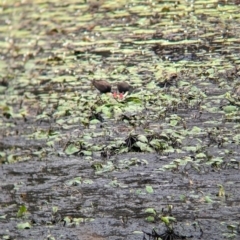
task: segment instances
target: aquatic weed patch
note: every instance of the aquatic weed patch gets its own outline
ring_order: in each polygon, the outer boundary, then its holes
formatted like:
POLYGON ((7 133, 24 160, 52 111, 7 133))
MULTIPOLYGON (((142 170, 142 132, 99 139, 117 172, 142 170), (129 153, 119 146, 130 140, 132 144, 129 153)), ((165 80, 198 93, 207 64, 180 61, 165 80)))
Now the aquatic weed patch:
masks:
MULTIPOLYGON (((239 71, 239 11, 236 1, 185 2, 137 1, 82 1, 70 0, 65 3, 40 0, 33 3, 4 1, 1 5, 1 15, 0 58, 0 124, 1 202, 1 223, 3 227, 0 233, 5 238, 30 238, 30 233, 37 237, 41 231, 43 238, 79 238, 83 239, 100 238, 143 239, 142 229, 151 229, 157 225, 160 229, 156 234, 162 236, 164 222, 145 212, 146 208, 161 209, 168 205, 174 206, 172 214, 184 229, 175 235, 199 237, 199 231, 194 231, 193 219, 201 225, 203 237, 212 239, 237 238, 239 233, 237 220, 238 210, 236 203, 239 198, 239 71), (91 85, 92 79, 107 80, 112 86, 113 90, 117 90, 117 83, 125 81, 131 84, 135 90, 121 97, 105 94, 100 95, 91 85)), ((176 237, 171 231, 162 237, 176 237)))

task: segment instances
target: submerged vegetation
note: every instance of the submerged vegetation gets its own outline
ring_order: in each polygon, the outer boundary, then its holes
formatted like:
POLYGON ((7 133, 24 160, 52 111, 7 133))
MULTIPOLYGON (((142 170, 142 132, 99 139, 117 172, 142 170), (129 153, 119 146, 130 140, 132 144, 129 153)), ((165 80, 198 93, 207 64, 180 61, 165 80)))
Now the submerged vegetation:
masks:
POLYGON ((240 19, 238 0, 184 1, 133 0, 129 1, 90 1, 72 0, 64 1, 23 1, 1 1, 0 6, 0 50, 1 54, 0 63, 0 164, 1 198, 0 209, 0 239, 35 239, 41 235, 41 239, 160 239, 239 239, 238 203, 239 199, 240 135, 240 74, 239 59, 240 19), (105 80, 103 89, 97 85, 99 80, 105 80))

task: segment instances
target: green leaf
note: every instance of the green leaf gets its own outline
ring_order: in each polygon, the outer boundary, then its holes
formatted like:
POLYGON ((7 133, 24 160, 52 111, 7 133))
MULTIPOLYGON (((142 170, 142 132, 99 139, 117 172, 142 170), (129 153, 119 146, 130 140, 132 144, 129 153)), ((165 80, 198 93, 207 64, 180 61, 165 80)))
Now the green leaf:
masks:
POLYGON ((48 235, 47 238, 49 240, 55 240, 55 237, 51 236, 53 235, 48 235))
POLYGON ((185 202, 187 198, 185 195, 182 194, 179 196, 180 200, 185 202))
POLYGON ((17 217, 21 217, 26 213, 27 209, 28 208, 24 205, 20 206, 20 207, 17 213, 17 217))
POLYGON ((88 184, 93 184, 93 180, 89 179, 87 179, 83 181, 83 183, 88 184))
POLYGON ((73 221, 76 225, 80 225, 79 224, 84 222, 84 218, 74 218, 73 221))
POLYGON ((152 187, 152 186, 147 185, 146 188, 147 193, 152 194, 154 191, 152 187))
POLYGON ((152 216, 148 216, 148 217, 144 219, 148 222, 154 222, 155 220, 156 219, 152 216))
POLYGON ((142 135, 138 135, 137 139, 143 143, 147 143, 148 141, 149 140, 145 137, 147 136, 142 135))
POLYGON ((17 226, 18 229, 30 229, 32 227, 30 223, 28 222, 24 223, 19 223, 17 226))
POLYGON ((149 213, 155 215, 156 215, 156 210, 153 208, 147 208, 145 211, 145 213, 149 213))
POLYGON ((179 87, 187 86, 191 84, 190 83, 186 81, 179 81, 178 84, 179 87))
POLYGON ((170 126, 176 126, 177 125, 179 121, 174 119, 175 120, 171 120, 170 122, 170 126))
POLYGON ((92 151, 87 151, 84 150, 80 152, 85 156, 91 156, 92 155, 92 151))
POLYGON ((70 186, 75 186, 81 184, 82 180, 82 178, 80 177, 75 177, 75 178, 67 182, 67 185, 70 186))
POLYGON ((195 126, 191 129, 191 133, 199 133, 203 130, 200 128, 195 126))
POLYGON ((143 194, 143 192, 139 189, 137 189, 136 192, 137 195, 143 194))
POLYGON ((212 203, 213 201, 209 196, 205 196, 205 198, 204 198, 206 203, 212 203))
POLYGON ((143 234, 143 232, 141 231, 134 231, 131 233, 136 234, 143 234))
POLYGON ((94 125, 100 123, 100 121, 98 119, 94 119, 90 121, 91 122, 89 123, 94 125))
POLYGON ((12 238, 8 235, 3 235, 2 238, 4 240, 11 240, 12 238))
POLYGON ((55 213, 58 211, 58 207, 57 206, 53 206, 52 208, 52 212, 55 213))
POLYGON ((121 108, 120 108, 116 106, 113 108, 113 113, 115 118, 118 118, 122 113, 122 112, 121 108))
POLYGON ((65 150, 65 153, 69 155, 71 155, 75 153, 79 152, 79 147, 77 147, 73 144, 69 144, 65 150))
POLYGON ((224 197, 225 195, 225 191, 224 187, 220 184, 218 185, 219 189, 218 196, 220 197, 224 197))
POLYGON ((68 217, 70 216, 65 216, 67 217, 63 217, 65 218, 63 219, 65 223, 66 227, 67 226, 72 222, 72 218, 68 217))
POLYGON ((197 153, 195 157, 197 158, 195 159, 205 159, 206 158, 206 154, 202 153, 198 153, 198 155, 197 153))
POLYGON ((224 112, 226 113, 230 113, 234 112, 238 110, 238 107, 231 105, 229 106, 227 106, 223 107, 224 112))
POLYGON ((161 216, 160 218, 162 222, 163 222, 167 225, 168 225, 172 222, 176 222, 176 218, 168 216, 161 216))
POLYGON ((187 146, 183 147, 183 149, 189 152, 196 152, 197 151, 197 147, 195 146, 187 146))
POLYGON ((147 144, 140 141, 137 141, 135 144, 136 146, 140 148, 142 152, 153 152, 153 149, 147 144))

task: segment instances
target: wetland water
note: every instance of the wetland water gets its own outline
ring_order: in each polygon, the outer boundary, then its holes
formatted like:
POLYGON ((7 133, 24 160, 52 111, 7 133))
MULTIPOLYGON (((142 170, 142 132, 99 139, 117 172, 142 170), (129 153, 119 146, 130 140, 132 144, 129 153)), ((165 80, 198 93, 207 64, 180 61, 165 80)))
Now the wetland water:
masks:
POLYGON ((20 1, 1 1, 0 6, 0 162, 0 239, 23 239, 136 240, 157 239, 158 234, 163 239, 239 239, 240 198, 239 155, 240 131, 240 83, 239 51, 240 35, 240 14, 239 1, 85 1, 73 0, 65 1, 24 0, 20 1), (110 94, 101 94, 90 85, 93 79, 105 79, 116 89, 117 82, 128 81, 134 88, 133 92, 118 100, 110 94))

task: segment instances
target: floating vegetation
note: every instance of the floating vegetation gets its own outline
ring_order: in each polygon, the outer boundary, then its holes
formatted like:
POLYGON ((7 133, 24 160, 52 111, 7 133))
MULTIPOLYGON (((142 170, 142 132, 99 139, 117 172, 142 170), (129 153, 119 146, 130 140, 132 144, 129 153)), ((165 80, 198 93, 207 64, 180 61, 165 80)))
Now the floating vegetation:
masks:
POLYGON ((145 238, 179 239, 196 238, 219 240, 239 237, 239 221, 238 216, 240 155, 239 151, 240 137, 240 86, 239 47, 240 31, 239 0, 217 1, 165 1, 153 0, 149 1, 69 0, 64 2, 51 0, 23 1, 3 0, 0 5, 0 54, 0 165, 1 198, 0 239, 36 239, 40 236, 44 239, 124 239, 133 240, 145 238), (157 216, 155 209, 174 206, 173 214, 157 216), (151 229, 157 226, 158 220, 165 224, 166 228, 143 233, 141 228, 151 229), (197 221, 204 232, 195 231, 197 221), (181 226, 181 231, 175 225, 176 219, 181 226))

